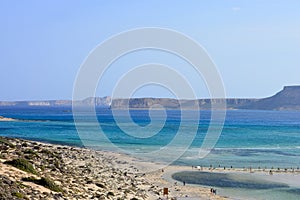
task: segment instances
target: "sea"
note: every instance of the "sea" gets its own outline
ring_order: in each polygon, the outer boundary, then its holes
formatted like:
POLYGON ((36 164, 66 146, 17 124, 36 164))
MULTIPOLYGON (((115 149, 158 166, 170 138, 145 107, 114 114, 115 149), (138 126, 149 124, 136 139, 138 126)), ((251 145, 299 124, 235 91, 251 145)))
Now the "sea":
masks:
MULTIPOLYGON (((187 120, 182 121, 180 110, 166 110, 164 118, 160 118, 161 111, 135 110, 129 110, 130 120, 125 117, 124 111, 113 111, 108 108, 96 108, 95 115, 97 123, 93 121, 91 116, 83 111, 79 122, 75 123, 71 107, 0 107, 0 116, 19 119, 15 121, 0 122, 0 136, 19 138, 50 143, 93 148, 104 150, 123 151, 129 153, 143 155, 150 161, 169 162, 174 165, 235 168, 266 168, 296 170, 300 168, 300 111, 273 111, 251 110, 226 110, 226 117, 217 142, 206 157, 199 157, 199 151, 210 125, 212 116, 211 111, 189 111, 191 123, 187 120), (177 136, 181 130, 181 142, 177 142, 175 148, 170 145, 177 136), (199 114, 200 118, 196 121, 192 119, 199 114), (185 138, 192 141, 184 143, 185 138), (183 153, 179 154, 177 149, 181 149, 183 153), (168 155, 162 154, 168 151, 168 155), (83 128, 85 133, 80 132, 83 128), (169 156, 173 159, 168 160, 169 156)), ((297 194, 300 200, 300 190, 297 194)))

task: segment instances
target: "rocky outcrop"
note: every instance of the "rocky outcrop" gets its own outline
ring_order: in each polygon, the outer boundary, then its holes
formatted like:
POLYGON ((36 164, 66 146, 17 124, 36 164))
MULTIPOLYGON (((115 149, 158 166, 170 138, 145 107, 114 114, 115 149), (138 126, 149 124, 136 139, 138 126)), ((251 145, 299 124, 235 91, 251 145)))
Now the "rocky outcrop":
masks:
POLYGON ((300 86, 285 86, 282 90, 273 96, 266 98, 260 99, 254 102, 251 102, 245 105, 238 106, 237 108, 242 109, 246 109, 267 110, 300 110, 300 86))

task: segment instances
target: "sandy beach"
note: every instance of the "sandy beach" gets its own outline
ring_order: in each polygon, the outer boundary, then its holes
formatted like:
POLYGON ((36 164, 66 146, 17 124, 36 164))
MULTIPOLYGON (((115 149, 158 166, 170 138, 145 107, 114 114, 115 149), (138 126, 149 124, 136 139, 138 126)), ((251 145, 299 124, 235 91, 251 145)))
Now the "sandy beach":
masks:
POLYGON ((183 171, 188 172, 199 172, 222 173, 240 175, 256 179, 261 179, 274 182, 283 183, 300 188, 300 173, 299 169, 256 169, 218 168, 183 166, 168 166, 160 169, 159 164, 137 160, 138 159, 123 154, 106 151, 96 151, 84 148, 49 144, 18 139, 6 138, 0 138, 1 156, 0 168, 1 184, 0 195, 5 199, 15 198, 19 196, 26 199, 119 199, 210 199, 230 199, 227 197, 211 194, 210 187, 195 185, 178 181, 172 179, 172 174, 183 171), (6 162, 21 158, 26 160, 33 166, 34 172, 29 172, 9 164, 6 162), (44 177, 49 179, 56 186, 61 190, 56 192, 50 187, 34 181, 27 181, 29 177, 39 180, 44 177), (164 188, 168 188, 168 195, 163 194, 164 188))
MULTIPOLYGON (((1 184, 0 194, 3 199, 41 199, 166 199, 167 195, 163 195, 163 188, 168 188, 169 192, 168 199, 224 199, 226 198, 210 194, 209 188, 188 185, 184 186, 179 184, 175 185, 173 181, 168 181, 164 176, 176 170, 186 169, 183 167, 170 166, 162 170, 153 171, 150 173, 142 173, 146 170, 149 171, 149 168, 157 168, 157 164, 139 161, 126 155, 112 152, 98 151, 82 148, 49 144, 24 140, 7 138, 0 138, 1 156, 0 168, 1 184), (7 163, 9 161, 20 159, 21 158, 29 162, 34 171, 22 170, 7 163), (51 182, 50 186, 55 186, 59 191, 55 191, 48 185, 40 184, 42 178, 46 178, 51 182)), ((29 164, 26 164, 27 168, 29 164)))

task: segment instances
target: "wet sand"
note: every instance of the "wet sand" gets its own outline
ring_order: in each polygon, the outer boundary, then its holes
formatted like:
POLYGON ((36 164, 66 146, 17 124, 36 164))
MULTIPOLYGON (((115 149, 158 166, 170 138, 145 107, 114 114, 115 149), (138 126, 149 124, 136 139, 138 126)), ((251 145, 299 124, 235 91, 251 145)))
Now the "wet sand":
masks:
POLYGON ((269 169, 249 169, 231 168, 227 169, 221 168, 202 168, 202 170, 194 168, 188 167, 172 166, 168 172, 164 174, 163 178, 171 182, 175 183, 174 176, 178 179, 177 182, 182 183, 183 179, 189 185, 199 184, 208 188, 212 187, 216 189, 217 187, 217 193, 224 196, 229 196, 233 199, 283 199, 281 198, 290 199, 299 199, 300 195, 300 171, 296 169, 283 169, 279 170, 269 169))

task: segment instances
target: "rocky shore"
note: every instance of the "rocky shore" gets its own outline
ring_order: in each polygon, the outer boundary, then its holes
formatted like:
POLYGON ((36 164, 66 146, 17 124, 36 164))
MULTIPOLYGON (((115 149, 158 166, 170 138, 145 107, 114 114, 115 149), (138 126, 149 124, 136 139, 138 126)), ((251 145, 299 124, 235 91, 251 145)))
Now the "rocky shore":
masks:
POLYGON ((207 188, 191 186, 183 186, 175 185, 163 179, 163 170, 159 170, 144 174, 141 170, 146 167, 151 167, 151 162, 150 164, 139 162, 128 156, 112 152, 95 151, 88 149, 75 147, 56 145, 18 139, 6 138, 0 137, 0 199, 133 199, 158 199, 167 198, 163 194, 163 188, 169 188, 169 199, 196 197, 203 199, 225 199, 216 195, 212 196, 207 188))

